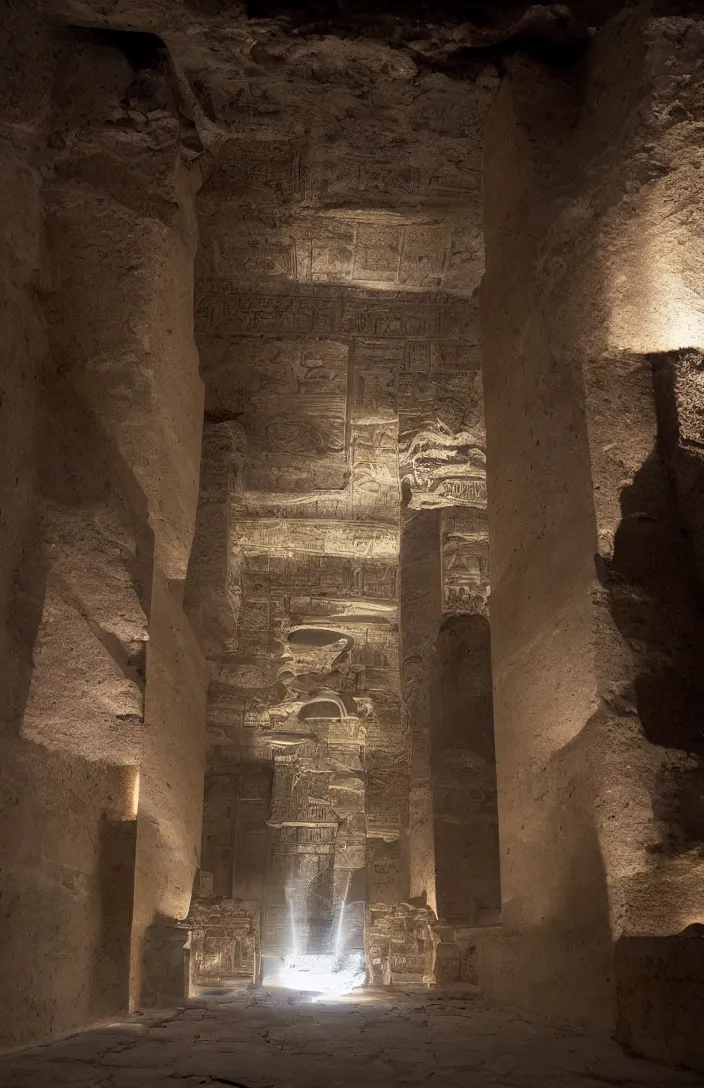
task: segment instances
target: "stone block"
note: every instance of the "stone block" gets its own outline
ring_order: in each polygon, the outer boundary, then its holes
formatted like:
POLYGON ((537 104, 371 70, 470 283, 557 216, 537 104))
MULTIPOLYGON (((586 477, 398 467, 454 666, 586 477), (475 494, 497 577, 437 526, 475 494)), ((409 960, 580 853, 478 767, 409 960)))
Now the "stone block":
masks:
POLYGON ((686 932, 678 936, 622 938, 615 946, 615 957, 617 988, 617 1019, 616 1038, 626 1049, 644 1057, 670 1065, 683 1066, 704 1073, 704 1035, 701 1030, 704 1014, 704 936, 698 932, 691 936, 686 932))

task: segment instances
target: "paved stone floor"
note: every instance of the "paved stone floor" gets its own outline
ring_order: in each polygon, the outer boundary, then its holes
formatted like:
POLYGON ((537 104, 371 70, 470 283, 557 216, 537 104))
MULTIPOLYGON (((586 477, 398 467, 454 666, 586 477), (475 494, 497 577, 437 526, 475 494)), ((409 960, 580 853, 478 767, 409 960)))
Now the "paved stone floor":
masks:
POLYGON ((0 1087, 14 1088, 170 1088, 200 1085, 246 1088, 428 1088, 668 1088, 702 1085, 702 1078, 631 1059, 613 1043, 551 1028, 513 1013, 489 1007, 478 998, 452 999, 435 996, 351 997, 337 1001, 316 1002, 288 991, 262 991, 200 1000, 174 1012, 145 1015, 105 1028, 84 1032, 52 1044, 0 1057, 0 1087))

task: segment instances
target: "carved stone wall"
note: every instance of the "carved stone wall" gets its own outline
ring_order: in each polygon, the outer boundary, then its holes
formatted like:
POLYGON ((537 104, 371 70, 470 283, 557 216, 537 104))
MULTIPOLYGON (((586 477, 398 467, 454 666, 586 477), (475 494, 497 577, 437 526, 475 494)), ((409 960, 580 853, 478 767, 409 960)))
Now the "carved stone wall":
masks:
POLYGON ((208 896, 204 899, 194 898, 188 917, 190 986, 194 987, 239 981, 255 982, 259 974, 259 947, 260 908, 259 903, 208 896))
MULTIPOLYGON (((275 31, 256 43, 233 34, 222 58, 205 48, 185 61, 206 150, 198 210, 201 237, 196 284, 197 337, 206 389, 205 469, 187 597, 210 661, 209 749, 203 865, 210 861, 214 894, 251 895, 241 884, 244 860, 242 792, 271 776, 271 799, 265 822, 258 816, 264 973, 296 943, 300 952, 325 951, 343 902, 362 904, 390 894, 380 869, 392 872, 396 905, 416 887, 409 858, 418 857, 419 804, 431 805, 428 767, 423 802, 418 791, 418 739, 411 748, 407 699, 413 680, 400 677, 399 602, 401 502, 418 511, 444 506, 484 509, 483 418, 475 290, 483 267, 479 197, 481 127, 493 88, 488 78, 471 87, 424 79, 413 64, 376 44, 354 46, 354 76, 347 72, 350 45, 335 40, 325 58, 275 31), (335 101, 309 67, 334 67, 347 112, 341 127, 335 101), (380 125, 374 101, 386 96, 389 124, 380 125)), ((438 532, 435 540, 438 604, 441 590, 438 532)))
POLYGON ((431 773, 433 734, 431 700, 435 647, 441 616, 440 509, 430 509, 408 515, 404 520, 401 575, 402 675, 405 703, 408 720, 411 761, 409 832, 409 862, 410 894, 415 898, 421 897, 433 910, 437 910, 433 803, 431 773))
POLYGON ((703 362, 701 19, 672 15, 673 5, 627 5, 613 20, 596 0, 564 5, 409 5, 391 20, 385 5, 337 4, 326 23, 300 3, 223 4, 190 0, 5 0, 0 24, 0 279, 3 322, 0 375, 0 755, 1 1043, 11 1046, 123 1014, 129 1001, 174 1004, 185 992, 188 937, 195 984, 259 977, 261 953, 276 973, 331 953, 359 958, 376 984, 477 979, 495 995, 553 1016, 586 1020, 658 1058, 701 1065, 687 956, 704 898, 702 776, 703 362), (492 631, 504 898, 503 933, 479 931, 498 916, 495 783, 489 683, 487 469, 492 533, 492 631), (477 312, 480 279, 489 445, 487 462, 477 312), (193 337, 193 294, 206 400, 193 337), (207 779, 201 807, 207 702, 207 779))

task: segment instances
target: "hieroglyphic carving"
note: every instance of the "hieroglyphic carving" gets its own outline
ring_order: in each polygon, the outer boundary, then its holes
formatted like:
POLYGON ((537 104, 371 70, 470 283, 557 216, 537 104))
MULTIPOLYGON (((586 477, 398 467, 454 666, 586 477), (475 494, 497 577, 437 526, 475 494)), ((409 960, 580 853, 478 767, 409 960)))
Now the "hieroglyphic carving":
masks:
POLYGON ((300 190, 300 152, 290 141, 279 139, 259 140, 231 135, 227 140, 220 143, 216 154, 212 185, 227 192, 228 200, 262 205, 283 204, 293 200, 300 190))
POLYGON ((435 917, 431 909, 426 906, 417 906, 407 903, 397 903, 391 906, 374 902, 367 911, 366 955, 369 978, 372 985, 410 985, 433 981, 434 951, 432 928, 435 917))
POLYGON ((488 616, 489 577, 488 532, 484 511, 453 510, 443 512, 441 529, 442 549, 442 607, 445 614, 476 613, 488 616))
POLYGON ((246 339, 237 352, 228 352, 220 342, 207 361, 208 387, 206 406, 211 413, 227 412, 236 416, 247 437, 249 456, 241 478, 242 487, 297 493, 309 489, 341 489, 347 479, 346 432, 348 364, 348 346, 334 341, 269 340, 264 342, 246 339))
POLYGON ((229 898, 193 898, 187 922, 190 932, 190 980, 192 986, 207 985, 216 982, 231 982, 237 979, 256 981, 259 969, 260 939, 260 908, 258 903, 229 898))
POLYGON ((440 423, 414 436, 400 454, 400 464, 403 475, 402 482, 410 491, 409 506, 413 509, 426 509, 444 506, 467 506, 482 509, 486 504, 486 487, 485 454, 479 447, 473 434, 464 430, 454 434, 446 427, 440 423))
POLYGON ((353 280, 385 283, 398 282, 404 235, 403 227, 397 225, 361 222, 357 224, 355 234, 355 250, 352 274, 353 280))
POLYGON ((398 473, 398 428, 395 422, 361 421, 356 419, 351 428, 350 446, 351 478, 350 483, 352 516, 356 519, 373 518, 377 521, 389 521, 398 525, 400 492, 398 473))
POLYGON ((432 205, 449 205, 477 198, 481 188, 481 169, 467 162, 456 165, 443 156, 439 145, 434 165, 427 162, 418 165, 398 157, 398 148, 388 148, 386 154, 380 147, 374 157, 358 154, 349 148, 326 144, 314 148, 309 156, 304 183, 306 200, 324 204, 371 206, 387 203, 395 208, 426 202, 432 205))
POLYGON ((237 646, 240 599, 239 582, 231 577, 228 540, 229 505, 246 457, 246 437, 240 424, 232 419, 220 422, 207 421, 204 425, 200 485, 194 540, 190 560, 189 578, 186 590, 185 606, 196 621, 208 656, 217 659, 221 653, 234 650, 237 646))
MULTIPOLYGON (((197 330, 210 420, 236 421, 247 440, 247 455, 230 489, 227 511, 227 590, 237 609, 237 631, 213 668, 208 717, 213 756, 248 781, 265 769, 274 776, 266 829, 259 804, 258 845, 266 856, 264 946, 278 950, 321 951, 342 903, 364 899, 356 877, 364 868, 368 841, 399 849, 409 824, 409 720, 429 712, 421 699, 404 706, 399 671, 398 601, 401 476, 409 476, 411 505, 482 507, 485 500, 480 456, 463 450, 466 433, 483 449, 476 301, 471 296, 481 273, 481 226, 470 202, 479 191, 480 159, 475 112, 433 90, 435 106, 413 106, 435 124, 432 154, 418 152, 415 139, 368 141, 378 124, 340 135, 339 143, 291 140, 326 108, 307 80, 284 92, 283 114, 278 84, 265 87, 249 62, 235 65, 249 74, 215 78, 203 73, 196 93, 218 136, 200 197, 202 238, 197 289, 197 330), (295 114, 304 127, 282 123, 295 114), (406 461, 399 474, 399 439, 406 461)), ((388 977, 422 977, 429 939, 425 916, 396 912, 408 877, 399 874, 386 930, 388 977)), ((464 568, 448 543, 448 592, 464 568)))
MULTIPOLYGON (((331 702, 320 700, 320 717, 305 719, 316 731, 278 731, 271 734, 274 774, 268 825, 274 830, 273 877, 267 900, 268 940, 272 948, 303 955, 332 953, 336 942, 337 923, 350 895, 354 873, 363 869, 365 854, 364 797, 365 779, 363 756, 364 728, 357 720, 344 717, 342 703, 338 720, 330 717, 331 702)), ((298 722, 307 706, 298 711, 298 722)))
POLYGON ((442 224, 429 226, 421 225, 406 229, 399 273, 399 283, 425 288, 443 286, 451 244, 450 230, 442 224))
POLYGON ((326 558, 348 558, 358 560, 384 560, 391 562, 398 556, 399 530, 394 526, 321 520, 307 523, 292 519, 285 521, 264 516, 257 519, 235 521, 231 528, 230 537, 232 549, 241 549, 245 555, 288 558, 311 556, 326 558))
POLYGON ((223 338, 260 335, 288 338, 313 336, 343 338, 426 339, 477 344, 476 305, 472 302, 439 293, 433 298, 426 292, 409 297, 408 293, 400 290, 387 290, 380 295, 369 289, 359 288, 342 291, 334 285, 281 285, 272 283, 266 292, 246 293, 240 284, 215 277, 203 277, 196 309, 197 322, 204 339, 206 359, 209 337, 223 338))

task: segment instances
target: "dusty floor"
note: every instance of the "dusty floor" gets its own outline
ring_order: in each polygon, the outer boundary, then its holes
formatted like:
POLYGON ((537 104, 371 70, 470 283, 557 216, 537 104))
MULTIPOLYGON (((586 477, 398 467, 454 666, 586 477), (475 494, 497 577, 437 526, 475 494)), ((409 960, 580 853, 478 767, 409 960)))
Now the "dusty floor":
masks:
POLYGON ((490 1008, 479 999, 455 999, 401 994, 393 999, 367 998, 314 1003, 302 995, 264 991, 203 1000, 181 1010, 138 1017, 131 1021, 79 1034, 49 1045, 0 1057, 0 1088, 143 1088, 172 1088, 176 1085, 233 1085, 237 1088, 371 1088, 423 1085, 433 1088, 557 1088, 661 1088, 702 1085, 702 1078, 629 1058, 615 1044, 549 1028, 515 1014, 490 1008))

